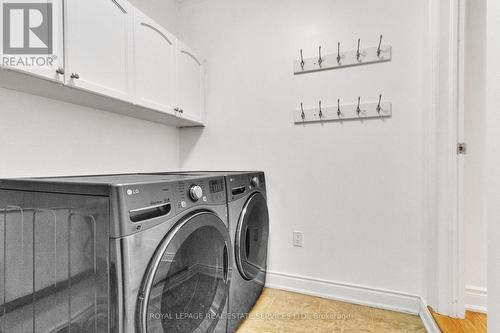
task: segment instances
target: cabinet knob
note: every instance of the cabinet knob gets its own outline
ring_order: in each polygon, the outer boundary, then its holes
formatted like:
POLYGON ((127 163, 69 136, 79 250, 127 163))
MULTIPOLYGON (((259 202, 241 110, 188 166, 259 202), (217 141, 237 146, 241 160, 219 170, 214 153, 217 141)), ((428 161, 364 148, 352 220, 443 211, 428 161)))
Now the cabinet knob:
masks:
POLYGON ((70 77, 72 78, 70 79, 80 79, 80 76, 76 73, 72 73, 70 77))
POLYGON ((65 73, 65 72, 64 68, 61 68, 61 67, 57 69, 56 72, 56 73, 60 75, 64 75, 65 73))

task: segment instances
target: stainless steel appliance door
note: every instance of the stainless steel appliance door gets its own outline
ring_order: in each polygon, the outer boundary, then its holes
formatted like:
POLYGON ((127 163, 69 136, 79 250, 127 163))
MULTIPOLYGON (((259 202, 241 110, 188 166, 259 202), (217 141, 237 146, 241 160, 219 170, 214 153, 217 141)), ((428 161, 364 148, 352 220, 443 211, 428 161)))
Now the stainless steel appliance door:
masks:
POLYGON ((197 212, 180 221, 166 236, 157 250, 148 267, 139 295, 138 318, 139 332, 146 333, 157 332, 161 333, 180 332, 186 332, 209 333, 213 332, 224 315, 228 297, 230 280, 228 270, 230 263, 230 240, 228 231, 224 223, 215 214, 208 212, 197 212))
POLYGON ((242 277, 247 280, 251 280, 257 277, 260 272, 265 272, 266 268, 267 254, 267 247, 269 231, 269 218, 267 204, 263 195, 257 192, 248 199, 243 208, 237 227, 235 243, 235 256, 238 269, 242 277))

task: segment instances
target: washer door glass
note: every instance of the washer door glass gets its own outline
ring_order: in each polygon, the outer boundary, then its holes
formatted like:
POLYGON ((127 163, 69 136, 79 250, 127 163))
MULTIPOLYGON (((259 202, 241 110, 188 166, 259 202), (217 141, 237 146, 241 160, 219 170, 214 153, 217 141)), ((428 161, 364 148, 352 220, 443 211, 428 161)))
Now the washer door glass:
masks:
POLYGON ((226 306, 229 288, 228 270, 229 250, 229 236, 226 226, 216 215, 206 212, 193 215, 180 223, 167 235, 152 261, 149 269, 139 298, 141 315, 141 333, 162 333, 183 332, 212 333, 222 317, 226 306))
POLYGON ((269 229, 269 220, 267 204, 265 199, 261 193, 256 193, 249 198, 244 207, 238 225, 235 246, 237 266, 241 274, 245 279, 250 280, 255 279, 260 272, 265 273, 267 254, 267 248, 269 229))

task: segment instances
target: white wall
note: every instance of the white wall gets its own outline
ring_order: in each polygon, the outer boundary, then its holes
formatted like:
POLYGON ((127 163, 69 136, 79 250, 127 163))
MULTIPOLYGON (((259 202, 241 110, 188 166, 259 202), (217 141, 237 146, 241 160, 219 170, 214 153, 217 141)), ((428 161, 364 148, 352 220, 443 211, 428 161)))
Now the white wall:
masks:
POLYGON ((0 107, 2 118, 0 125, 0 152, 2 162, 0 166, 0 177, 18 177, 110 173, 178 169, 178 134, 176 129, 107 112, 82 107, 7 90, 0 89, 0 107))
POLYGON ((487 92, 488 96, 487 109, 487 142, 486 150, 488 155, 487 166, 487 176, 485 182, 487 184, 488 226, 488 332, 500 332, 500 282, 500 177, 500 113, 497 111, 500 110, 500 65, 498 61, 500 58, 500 45, 498 42, 498 33, 500 30, 500 2, 496 0, 488 0, 487 3, 488 12, 487 17, 487 48, 488 46, 487 57, 487 92))
POLYGON ((292 1, 192 0, 181 6, 180 37, 205 54, 208 62, 207 127, 203 129, 181 129, 181 166, 185 169, 261 169, 267 172, 271 225, 269 269, 273 271, 419 294, 423 294, 424 267, 422 229, 423 219, 423 146, 422 115, 426 110, 424 73, 429 57, 426 53, 427 2, 419 0, 336 0, 292 1), (337 41, 341 41, 343 50, 355 48, 357 38, 361 37, 363 46, 375 46, 382 32, 385 42, 393 45, 394 55, 391 63, 332 71, 294 77, 292 65, 302 47, 306 56, 315 56, 319 45, 323 46, 323 54, 336 52, 337 41), (347 104, 356 101, 358 94, 366 101, 375 101, 380 92, 393 103, 394 117, 386 121, 376 120, 296 126, 292 124, 291 111, 304 102, 305 106, 315 106, 321 98, 323 105, 335 104, 338 96, 347 104), (304 248, 292 248, 292 234, 294 230, 304 231, 304 248))
POLYGON ((478 296, 485 293, 487 285, 487 238, 485 213, 485 188, 484 184, 485 152, 486 109, 486 2, 473 0, 466 3, 465 68, 465 120, 465 141, 468 145, 468 151, 465 157, 464 176, 465 267, 466 303, 469 307, 479 307, 485 305, 485 297, 478 296))
MULTIPOLYGON (((175 170, 179 168, 179 137, 177 129, 106 112, 7 90, 0 88, 0 154, 1 158, 0 177, 22 177, 127 172, 175 170)), ((134 4, 174 32, 176 32, 177 0, 132 0, 134 4)))

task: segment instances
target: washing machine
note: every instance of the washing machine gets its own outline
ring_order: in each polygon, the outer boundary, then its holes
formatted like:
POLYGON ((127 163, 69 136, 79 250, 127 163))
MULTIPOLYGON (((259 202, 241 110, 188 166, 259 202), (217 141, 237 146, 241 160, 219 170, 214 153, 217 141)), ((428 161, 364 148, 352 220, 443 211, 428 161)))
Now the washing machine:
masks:
POLYGON ((228 228, 225 180, 222 176, 180 176, 136 174, 36 179, 0 180, 0 288, 0 326, 4 332, 49 331, 65 332, 158 333, 226 333, 229 296, 233 253, 228 228))
POLYGON ((189 171, 178 174, 195 176, 222 175, 226 182, 229 228, 234 256, 233 264, 231 272, 232 280, 230 287, 230 293, 228 323, 228 333, 233 333, 246 318, 260 296, 264 287, 266 279, 268 241, 269 233, 269 217, 267 204, 266 181, 264 172, 236 172, 214 171, 209 172, 203 171, 189 171))

